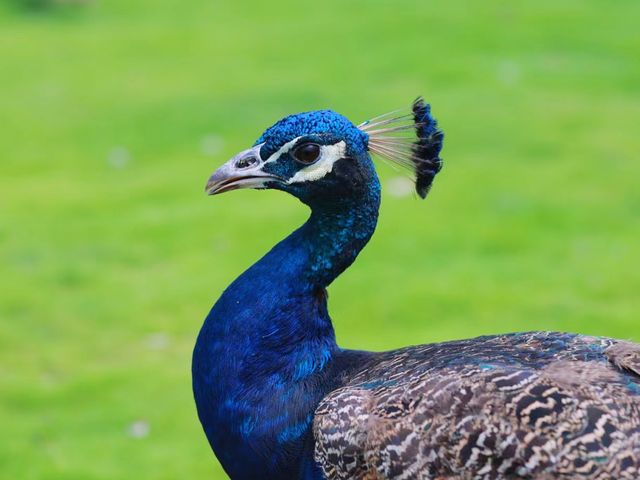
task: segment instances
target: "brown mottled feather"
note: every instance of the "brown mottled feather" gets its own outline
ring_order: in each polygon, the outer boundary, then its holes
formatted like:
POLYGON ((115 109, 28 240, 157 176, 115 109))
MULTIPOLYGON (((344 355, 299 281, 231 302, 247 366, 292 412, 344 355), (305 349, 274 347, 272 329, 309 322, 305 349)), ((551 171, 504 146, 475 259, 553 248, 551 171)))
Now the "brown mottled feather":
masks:
POLYGON ((314 426, 317 461, 328 479, 494 479, 639 479, 640 473, 640 345, 608 339, 572 335, 534 332, 415 347, 382 354, 376 360, 366 364, 343 386, 326 397, 316 411, 314 426))

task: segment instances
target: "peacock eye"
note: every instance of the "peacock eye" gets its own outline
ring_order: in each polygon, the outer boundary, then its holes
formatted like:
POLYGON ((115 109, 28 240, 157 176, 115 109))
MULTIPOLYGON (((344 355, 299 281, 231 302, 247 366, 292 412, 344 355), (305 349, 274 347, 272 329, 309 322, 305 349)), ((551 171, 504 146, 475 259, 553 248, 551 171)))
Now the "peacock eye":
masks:
POLYGON ((292 153, 293 158, 299 162, 308 165, 314 163, 320 157, 321 149, 320 145, 313 143, 303 143, 294 149, 292 153))

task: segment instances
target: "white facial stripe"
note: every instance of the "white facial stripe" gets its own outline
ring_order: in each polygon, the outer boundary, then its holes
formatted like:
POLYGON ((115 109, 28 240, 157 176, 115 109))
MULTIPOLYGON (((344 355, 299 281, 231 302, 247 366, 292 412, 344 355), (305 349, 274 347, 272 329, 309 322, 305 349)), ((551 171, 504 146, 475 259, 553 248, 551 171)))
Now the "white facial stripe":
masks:
POLYGON ((296 137, 296 138, 286 143, 282 146, 267 159, 264 163, 269 163, 277 161, 281 155, 289 151, 296 143, 301 137, 296 137))
POLYGON ((317 180, 322 178, 332 171, 334 163, 338 160, 346 156, 346 145, 344 141, 341 141, 333 145, 321 145, 321 158, 313 164, 298 171, 293 177, 289 179, 287 183, 291 184, 317 180))

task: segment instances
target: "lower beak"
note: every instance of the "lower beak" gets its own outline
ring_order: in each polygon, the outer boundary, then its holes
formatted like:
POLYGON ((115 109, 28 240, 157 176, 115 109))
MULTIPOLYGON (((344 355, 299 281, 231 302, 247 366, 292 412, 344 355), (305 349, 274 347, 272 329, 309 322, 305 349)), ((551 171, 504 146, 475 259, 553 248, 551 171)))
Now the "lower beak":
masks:
POLYGON ((218 170, 210 177, 205 188, 205 192, 209 195, 213 195, 222 193, 233 190, 244 188, 261 188, 265 186, 265 181, 271 177, 265 176, 256 176, 237 174, 227 174, 226 172, 218 170))

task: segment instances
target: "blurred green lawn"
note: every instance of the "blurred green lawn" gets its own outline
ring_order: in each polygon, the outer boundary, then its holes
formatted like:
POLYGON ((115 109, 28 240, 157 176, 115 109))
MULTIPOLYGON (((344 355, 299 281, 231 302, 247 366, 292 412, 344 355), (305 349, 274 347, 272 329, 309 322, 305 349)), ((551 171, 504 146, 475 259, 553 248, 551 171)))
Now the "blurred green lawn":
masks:
MULTIPOLYGON (((426 203, 385 193, 377 235, 353 267, 331 287, 331 312, 343 347, 377 349, 492 333, 540 328, 639 339, 640 179, 640 38, 637 33, 640 4, 637 0, 600 1, 472 2, 387 1, 259 2, 116 0, 37 12, 20 11, 15 0, 0 5, 0 388, 0 479, 142 479, 225 478, 201 433, 191 395, 189 358, 201 321, 225 285, 306 218, 306 208, 279 192, 238 192, 210 199, 202 191, 209 173, 231 155, 251 145, 264 128, 285 114, 330 106, 357 121, 409 104, 418 93, 426 96, 446 133, 445 167, 426 203)), ((399 174, 381 163, 383 186, 399 174)))

